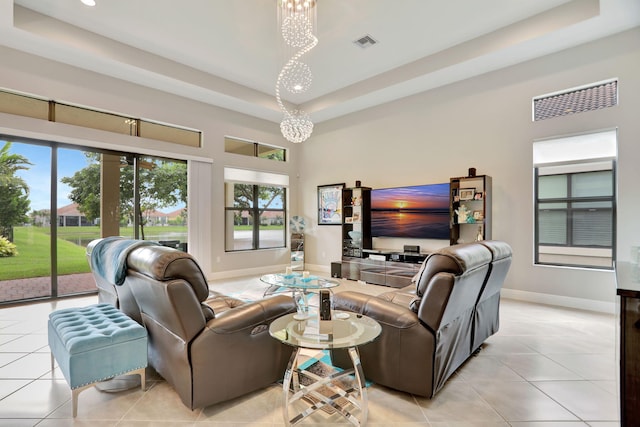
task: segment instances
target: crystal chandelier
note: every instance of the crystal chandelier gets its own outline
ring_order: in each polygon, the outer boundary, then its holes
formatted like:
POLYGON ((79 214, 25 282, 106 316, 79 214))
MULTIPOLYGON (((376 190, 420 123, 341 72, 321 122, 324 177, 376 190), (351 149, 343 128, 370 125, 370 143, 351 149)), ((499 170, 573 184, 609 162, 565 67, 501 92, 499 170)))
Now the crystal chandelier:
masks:
POLYGON ((301 61, 302 57, 317 45, 319 39, 315 36, 316 20, 316 0, 278 0, 278 24, 284 44, 286 61, 279 74, 276 83, 276 100, 284 115, 280 125, 283 136, 288 140, 294 143, 299 143, 308 139, 313 130, 313 125, 308 114, 299 109, 291 110, 286 108, 281 98, 281 92, 283 88, 293 94, 305 93, 310 87, 313 77, 309 66, 301 61))

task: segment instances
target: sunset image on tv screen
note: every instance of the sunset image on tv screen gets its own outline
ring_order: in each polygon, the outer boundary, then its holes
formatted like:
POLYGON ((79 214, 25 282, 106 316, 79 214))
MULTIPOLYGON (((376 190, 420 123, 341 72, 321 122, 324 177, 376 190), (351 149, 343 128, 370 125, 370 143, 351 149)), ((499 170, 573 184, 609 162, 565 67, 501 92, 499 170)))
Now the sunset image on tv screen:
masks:
POLYGON ((449 183, 436 184, 389 188, 372 190, 371 205, 371 224, 373 237, 401 237, 412 238, 449 239, 449 183))

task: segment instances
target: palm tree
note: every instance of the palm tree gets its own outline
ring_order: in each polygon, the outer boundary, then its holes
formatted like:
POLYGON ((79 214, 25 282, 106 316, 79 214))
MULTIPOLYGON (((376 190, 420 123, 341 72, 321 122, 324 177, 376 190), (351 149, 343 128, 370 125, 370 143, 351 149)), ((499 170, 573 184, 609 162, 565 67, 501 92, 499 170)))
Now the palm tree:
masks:
POLYGON ((6 142, 0 150, 0 234, 5 236, 12 240, 12 226, 28 221, 27 214, 30 208, 29 193, 29 188, 26 182, 20 177, 15 174, 20 170, 28 170, 31 164, 28 159, 21 155, 10 152, 11 142, 6 142))

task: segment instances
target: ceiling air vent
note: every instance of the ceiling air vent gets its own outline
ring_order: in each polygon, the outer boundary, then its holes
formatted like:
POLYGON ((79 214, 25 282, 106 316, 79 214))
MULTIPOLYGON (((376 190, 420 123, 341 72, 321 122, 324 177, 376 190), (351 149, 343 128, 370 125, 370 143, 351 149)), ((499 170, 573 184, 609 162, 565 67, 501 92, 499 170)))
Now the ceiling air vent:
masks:
POLYGON ((362 48, 367 48, 374 45, 378 43, 378 42, 369 35, 366 35, 354 41, 355 44, 362 48))

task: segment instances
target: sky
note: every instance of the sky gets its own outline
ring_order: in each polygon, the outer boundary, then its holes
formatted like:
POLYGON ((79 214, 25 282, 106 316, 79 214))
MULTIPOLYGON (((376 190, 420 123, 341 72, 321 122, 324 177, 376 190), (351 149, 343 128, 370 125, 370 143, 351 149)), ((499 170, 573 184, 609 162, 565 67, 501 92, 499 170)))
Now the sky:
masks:
MULTIPOLYGON (((29 166, 28 170, 19 171, 18 175, 26 181, 30 188, 31 210, 50 209, 50 186, 51 158, 51 148, 47 146, 32 145, 13 142, 10 151, 11 153, 20 154, 29 160, 33 165, 29 166)), ((71 176, 77 171, 89 165, 82 151, 70 149, 60 148, 58 151, 58 177, 71 176)), ((58 207, 62 207, 72 203, 68 196, 72 189, 67 185, 59 182, 58 187, 58 196, 57 201, 58 207)), ((5 141, 0 141, 3 146, 5 141)))
MULTIPOLYGON (((30 189, 31 210, 50 209, 50 202, 51 148, 47 146, 12 142, 10 153, 22 155, 32 163, 27 170, 20 171, 16 173, 25 180, 30 189)), ((87 166, 89 162, 81 149, 58 148, 58 178, 71 177, 79 170, 87 166)), ((57 198, 57 208, 63 207, 72 203, 68 196, 73 189, 67 185, 58 181, 57 198)), ((183 206, 182 205, 159 210, 166 213, 171 212, 183 206)), ((7 141, 0 140, 0 148, 7 141)))
POLYGON ((449 209, 449 183, 436 184, 380 189, 373 190, 372 195, 372 209, 449 209))

